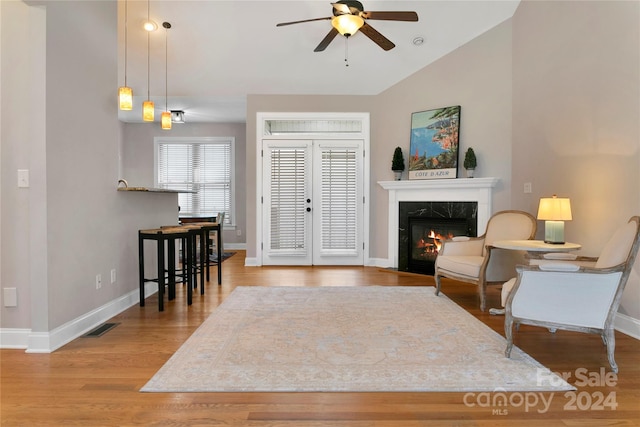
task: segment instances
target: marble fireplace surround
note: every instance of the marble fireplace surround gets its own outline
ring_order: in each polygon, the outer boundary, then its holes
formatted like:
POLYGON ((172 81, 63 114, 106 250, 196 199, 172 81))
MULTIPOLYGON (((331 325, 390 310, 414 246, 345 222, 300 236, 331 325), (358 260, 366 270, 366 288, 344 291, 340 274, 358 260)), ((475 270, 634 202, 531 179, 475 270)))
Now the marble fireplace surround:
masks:
POLYGON ((389 200, 388 223, 388 253, 389 267, 398 268, 399 202, 477 202, 478 207, 477 214, 477 231, 479 236, 485 232, 487 223, 492 213, 492 191, 500 179, 489 177, 487 178, 466 178, 431 180, 378 181, 379 185, 388 191, 389 200))

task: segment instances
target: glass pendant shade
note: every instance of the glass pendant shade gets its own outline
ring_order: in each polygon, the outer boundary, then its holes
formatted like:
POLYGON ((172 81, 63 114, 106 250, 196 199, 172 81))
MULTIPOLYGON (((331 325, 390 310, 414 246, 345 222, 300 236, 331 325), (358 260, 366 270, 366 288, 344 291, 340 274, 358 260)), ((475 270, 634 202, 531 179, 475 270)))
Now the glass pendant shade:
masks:
POLYGON ((332 25, 341 35, 346 36, 351 36, 355 34, 364 24, 364 19, 356 15, 346 14, 335 16, 332 20, 332 25))
POLYGON ((162 129, 166 130, 170 130, 172 126, 171 113, 168 111, 164 111, 161 115, 161 125, 162 129))
POLYGON ((119 87, 118 94, 119 102, 119 106, 120 110, 132 110, 133 105, 133 101, 132 88, 125 86, 121 86, 123 87, 119 87))
POLYGON ((143 102, 143 120, 146 121, 153 122, 154 120, 154 105, 153 101, 148 100, 143 102))

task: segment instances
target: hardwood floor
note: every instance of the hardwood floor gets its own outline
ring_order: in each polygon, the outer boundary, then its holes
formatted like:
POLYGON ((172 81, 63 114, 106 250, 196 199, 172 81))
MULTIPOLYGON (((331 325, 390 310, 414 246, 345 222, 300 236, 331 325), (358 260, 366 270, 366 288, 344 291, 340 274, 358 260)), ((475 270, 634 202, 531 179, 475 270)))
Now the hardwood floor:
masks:
MULTIPOLYGON (((507 406, 492 406, 488 395, 457 393, 139 393, 140 389, 236 286, 364 286, 368 285, 405 286, 434 286, 432 277, 391 272, 383 269, 364 267, 317 267, 301 268, 277 267, 245 268, 243 250, 224 262, 222 286, 217 287, 215 266, 204 297, 194 294, 194 304, 188 309, 181 288, 177 300, 166 304, 164 313, 157 312, 157 297, 148 297, 146 307, 134 306, 112 319, 119 324, 99 338, 79 338, 51 354, 27 354, 22 350, 1 350, 0 425, 59 426, 207 425, 220 426, 423 426, 429 425, 554 426, 640 425, 640 341, 616 332, 616 357, 620 370, 617 377, 610 373, 605 348, 598 336, 560 331, 553 335, 545 329, 523 326, 516 335, 516 345, 553 371, 571 374, 569 382, 579 387, 575 393, 509 393, 507 406), (593 384, 598 380, 607 380, 608 384, 593 384)), ((503 317, 495 317, 479 311, 473 286, 444 280, 442 292, 503 336, 503 317)), ((499 305, 499 290, 491 289, 488 295, 488 306, 499 305)))

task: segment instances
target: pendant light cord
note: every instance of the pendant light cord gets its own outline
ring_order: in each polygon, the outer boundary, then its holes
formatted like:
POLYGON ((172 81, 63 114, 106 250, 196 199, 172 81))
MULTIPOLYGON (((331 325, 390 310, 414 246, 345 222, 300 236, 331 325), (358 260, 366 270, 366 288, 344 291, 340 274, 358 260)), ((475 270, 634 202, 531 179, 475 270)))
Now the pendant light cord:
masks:
MULTIPOLYGON (((147 84, 148 94, 147 98, 149 101, 150 97, 150 34, 151 33, 147 32, 147 78, 148 86, 147 84)), ((148 0, 147 10, 148 14, 147 21, 150 21, 150 0, 148 0)))
POLYGON ((168 30, 171 26, 166 22, 162 24, 165 28, 165 111, 168 111, 168 30))
POLYGON ((125 45, 124 62, 124 85, 126 88, 127 84, 127 45, 128 47, 127 40, 127 27, 128 9, 127 4, 128 4, 127 0, 125 0, 125 9, 124 30, 124 41, 125 45))

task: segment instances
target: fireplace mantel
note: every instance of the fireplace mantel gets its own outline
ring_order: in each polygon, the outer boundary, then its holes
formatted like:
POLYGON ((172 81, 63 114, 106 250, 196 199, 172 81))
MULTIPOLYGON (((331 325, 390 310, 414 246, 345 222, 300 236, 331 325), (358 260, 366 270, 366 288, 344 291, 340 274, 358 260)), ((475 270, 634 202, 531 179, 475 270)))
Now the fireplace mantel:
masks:
POLYGON ((399 203, 407 201, 414 202, 469 201, 478 203, 477 223, 478 235, 484 234, 487 223, 492 213, 492 191, 499 181, 498 178, 489 177, 487 178, 461 178, 455 179, 421 180, 378 181, 379 185, 387 191, 389 195, 388 258, 393 268, 398 268, 398 245, 399 203))

